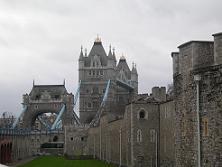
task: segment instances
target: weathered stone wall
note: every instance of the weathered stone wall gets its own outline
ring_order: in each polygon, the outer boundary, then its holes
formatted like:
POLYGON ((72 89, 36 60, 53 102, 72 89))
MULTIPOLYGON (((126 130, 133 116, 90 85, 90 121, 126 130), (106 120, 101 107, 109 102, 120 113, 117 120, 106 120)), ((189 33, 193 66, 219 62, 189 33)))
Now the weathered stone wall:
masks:
POLYGON ((211 166, 222 166, 222 129, 222 91, 222 65, 218 65, 194 71, 194 74, 198 74, 201 76, 200 85, 200 110, 201 142, 201 162, 202 166, 210 167, 211 166))
POLYGON ((175 108, 174 101, 172 100, 170 101, 165 102, 161 104, 160 105, 160 166, 163 167, 171 167, 175 166, 175 146, 174 148, 175 142, 175 108))
POLYGON ((84 155, 88 155, 88 148, 86 146, 88 134, 87 128, 83 127, 66 126, 65 129, 65 134, 64 154, 72 158, 80 158, 80 156, 84 155))
POLYGON ((3 130, 1 128, 0 137, 0 163, 5 164, 13 162, 27 157, 31 156, 30 141, 29 137, 29 133, 24 132, 20 131, 16 131, 7 129, 3 130))
POLYGON ((175 144, 176 166, 180 167, 195 166, 199 165, 197 157, 198 153, 197 126, 197 99, 197 86, 199 83, 199 91, 200 127, 200 148, 201 166, 211 167, 212 166, 222 166, 222 156, 221 152, 222 148, 222 132, 221 134, 222 125, 221 121, 222 117, 221 111, 222 73, 221 75, 222 68, 220 59, 221 55, 221 34, 214 34, 215 39, 214 43, 210 42, 196 41, 192 41, 179 46, 179 66, 181 70, 181 74, 174 74, 174 84, 176 119, 176 127, 175 131, 176 139, 175 144), (200 82, 194 81, 194 75, 200 75, 200 82), (213 63, 213 56, 215 61, 213 63), (214 47, 214 54, 213 51, 213 45, 214 47))
POLYGON ((193 66, 192 57, 192 41, 179 47, 180 50, 179 55, 179 61, 181 74, 175 75, 174 76, 175 101, 176 119, 176 128, 177 126, 176 135, 176 141, 175 145, 176 149, 176 166, 196 166, 196 158, 197 154, 196 148, 197 144, 194 139, 196 133, 195 108, 195 101, 194 94, 193 90, 195 87, 193 80, 193 76, 191 72, 193 66))

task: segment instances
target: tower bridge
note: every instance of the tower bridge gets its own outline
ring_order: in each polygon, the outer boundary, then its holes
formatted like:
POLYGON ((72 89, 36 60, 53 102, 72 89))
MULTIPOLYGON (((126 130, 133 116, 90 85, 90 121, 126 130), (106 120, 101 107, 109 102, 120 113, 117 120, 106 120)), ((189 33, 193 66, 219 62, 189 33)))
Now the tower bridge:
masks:
POLYGON ((136 68, 134 64, 131 71, 124 56, 122 55, 117 65, 115 51, 110 48, 107 55, 104 49, 101 40, 97 38, 89 54, 83 54, 82 47, 81 50, 79 60, 79 84, 75 96, 71 93, 68 93, 65 87, 65 83, 61 85, 37 85, 33 82, 32 90, 28 93, 24 94, 22 103, 23 107, 22 112, 12 125, 11 129, 0 129, 0 140, 5 142, 1 143, 0 158, 1 156, 0 163, 7 163, 17 159, 33 155, 39 152, 42 144, 49 142, 53 142, 56 137, 58 141, 63 142, 65 141, 65 134, 64 129, 71 126, 80 129, 86 130, 92 127, 98 126, 101 118, 102 114, 108 112, 118 116, 122 115, 126 104, 138 93, 138 76, 136 68), (75 112, 78 99, 79 99, 79 117, 75 112), (40 128, 36 128, 36 121, 40 124, 40 128), (46 114, 48 113, 53 114, 50 118, 46 114), (21 143, 23 139, 25 143, 21 143))

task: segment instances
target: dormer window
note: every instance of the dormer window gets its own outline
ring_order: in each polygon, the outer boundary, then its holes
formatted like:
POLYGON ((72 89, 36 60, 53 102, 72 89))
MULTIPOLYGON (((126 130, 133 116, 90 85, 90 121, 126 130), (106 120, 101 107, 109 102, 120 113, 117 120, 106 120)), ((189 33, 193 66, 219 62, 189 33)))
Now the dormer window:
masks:
POLYGON ((55 95, 55 99, 57 100, 61 97, 59 95, 55 95))
POLYGON ((35 98, 35 100, 39 100, 40 99, 40 95, 36 95, 35 98))

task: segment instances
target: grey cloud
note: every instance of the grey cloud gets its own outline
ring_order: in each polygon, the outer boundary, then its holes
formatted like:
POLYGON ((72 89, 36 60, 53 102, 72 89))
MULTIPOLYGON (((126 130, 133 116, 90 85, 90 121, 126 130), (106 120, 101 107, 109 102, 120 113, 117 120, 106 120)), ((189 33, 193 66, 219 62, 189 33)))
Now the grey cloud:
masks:
POLYGON ((15 113, 20 110, 21 97, 23 93, 29 92, 32 85, 32 79, 35 79, 37 84, 61 84, 64 78, 67 80, 67 87, 70 92, 74 92, 76 88, 78 80, 78 65, 77 63, 81 44, 90 51, 95 37, 98 33, 102 38, 104 46, 107 52, 110 42, 116 49, 117 57, 120 57, 122 53, 127 57, 127 61, 130 67, 133 61, 137 63, 139 75, 139 92, 148 92, 153 86, 158 85, 165 86, 172 81, 172 67, 170 53, 172 51, 177 51, 177 46, 184 42, 194 39, 212 40, 211 34, 221 31, 222 24, 221 21, 222 18, 221 11, 222 2, 218 0, 194 0, 188 0, 184 1, 172 0, 165 1, 159 0, 92 0, 88 1, 80 0, 2 0, 0 3, 0 98, 2 104, 0 106, 0 112, 7 110, 15 113))

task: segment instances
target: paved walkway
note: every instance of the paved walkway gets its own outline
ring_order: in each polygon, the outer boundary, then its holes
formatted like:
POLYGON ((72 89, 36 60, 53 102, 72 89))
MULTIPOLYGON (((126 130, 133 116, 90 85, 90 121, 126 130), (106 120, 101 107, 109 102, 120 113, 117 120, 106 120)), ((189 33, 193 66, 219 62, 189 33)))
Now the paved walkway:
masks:
POLYGON ((9 164, 6 164, 11 167, 16 167, 20 165, 22 165, 37 158, 36 155, 35 157, 31 157, 17 161, 9 164))

